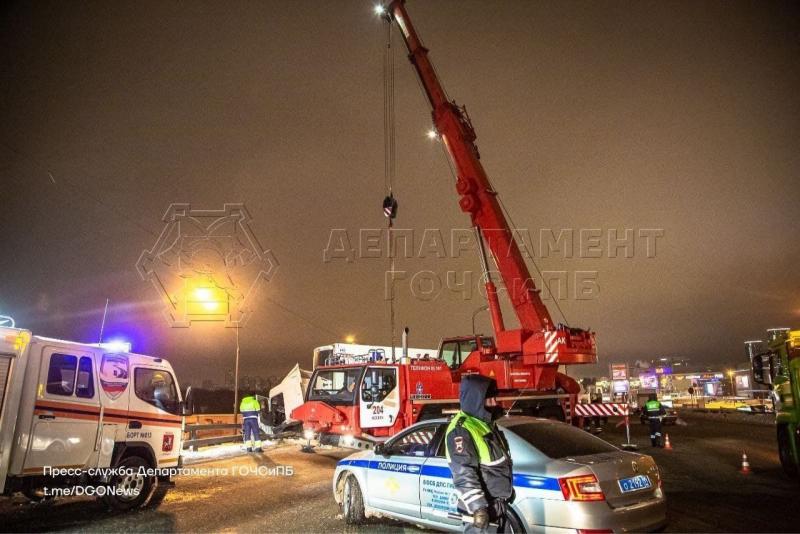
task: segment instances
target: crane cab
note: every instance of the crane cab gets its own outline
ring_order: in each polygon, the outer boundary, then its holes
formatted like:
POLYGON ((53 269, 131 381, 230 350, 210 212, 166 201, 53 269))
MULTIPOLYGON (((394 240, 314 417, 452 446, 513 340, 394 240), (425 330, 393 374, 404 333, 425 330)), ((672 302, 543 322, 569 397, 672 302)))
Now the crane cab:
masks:
POLYGON ((493 358, 496 353, 496 349, 493 337, 476 335, 474 336, 467 336, 448 338, 443 339, 440 343, 438 353, 439 359, 445 362, 453 370, 458 370, 475 352, 479 357, 482 356, 493 358))

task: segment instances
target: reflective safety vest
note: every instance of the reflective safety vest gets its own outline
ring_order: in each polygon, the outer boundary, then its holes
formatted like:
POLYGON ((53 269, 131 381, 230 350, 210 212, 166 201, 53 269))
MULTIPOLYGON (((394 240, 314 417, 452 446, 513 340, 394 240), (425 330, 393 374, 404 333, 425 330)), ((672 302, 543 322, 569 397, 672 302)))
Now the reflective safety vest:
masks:
POLYGON ((257 417, 259 412, 261 408, 260 404, 257 399, 253 396, 246 396, 241 400, 240 404, 239 409, 242 414, 244 418, 257 417))
MULTIPOLYGON (((468 431, 471 437, 479 456, 479 460, 481 464, 488 464, 492 462, 489 447, 484 438, 488 434, 492 432, 491 428, 487 423, 480 419, 469 415, 460 410, 453 418, 448 427, 444 438, 447 439, 447 435, 460 424, 464 428, 468 431)), ((450 462, 450 452, 446 447, 446 458, 450 462)))
POLYGON ((655 413, 656 415, 660 412, 661 408, 661 403, 657 400, 649 400, 645 405, 645 410, 650 413, 655 413))

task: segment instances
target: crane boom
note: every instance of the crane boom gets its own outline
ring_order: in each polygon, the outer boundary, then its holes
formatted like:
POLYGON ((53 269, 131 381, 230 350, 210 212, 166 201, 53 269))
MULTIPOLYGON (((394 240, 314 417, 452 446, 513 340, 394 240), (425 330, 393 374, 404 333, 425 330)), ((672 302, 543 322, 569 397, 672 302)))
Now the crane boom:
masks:
MULTIPOLYGON (((316 368, 302 404, 290 412, 293 420, 303 422, 304 432, 318 435, 321 443, 337 437, 372 440, 389 436, 421 420, 441 416, 458 407, 459 387, 463 376, 477 374, 494 378, 499 392, 498 405, 510 412, 572 420, 571 406, 575 406, 581 387, 577 381, 559 371, 559 365, 597 362, 594 332, 554 323, 535 285, 494 190, 482 165, 475 141, 476 135, 466 110, 448 99, 424 47, 409 18, 403 0, 392 0, 387 7, 375 6, 390 24, 397 23, 432 109, 433 121, 456 171, 456 188, 461 209, 469 215, 475 228, 480 261, 486 277, 487 298, 493 324, 494 338, 473 332, 470 336, 443 337, 436 357, 425 354, 417 358, 386 359, 375 352, 351 358, 335 358, 316 368), (505 329, 495 286, 491 279, 485 248, 489 249, 501 275, 520 325, 513 329, 505 329)), ((365 441, 359 441, 358 448, 371 446, 365 441)))
POLYGON ((593 333, 577 329, 554 325, 549 312, 542 300, 499 202, 481 162, 476 143, 476 134, 465 108, 449 100, 405 7, 405 0, 393 0, 383 13, 389 22, 396 21, 400 29, 409 54, 409 58, 420 80, 432 110, 433 122, 457 173, 456 190, 460 196, 459 203, 461 210, 469 214, 473 226, 477 228, 479 244, 482 236, 497 266, 520 326, 520 330, 505 330, 495 287, 488 275, 486 284, 487 296, 499 352, 545 355, 539 358, 532 358, 530 363, 588 363, 596 361, 593 333), (556 342, 548 342, 544 333, 560 330, 562 334, 556 342))
POLYGON ((470 217, 473 225, 479 228, 496 263, 521 327, 533 331, 552 328, 552 319, 541 298, 501 208, 481 162, 475 141, 476 135, 466 111, 449 100, 437 76, 428 54, 410 20, 403 1, 399 0, 392 3, 388 10, 400 27, 412 63, 416 70, 432 109, 433 121, 457 172, 456 188, 460 196, 459 205, 470 217))

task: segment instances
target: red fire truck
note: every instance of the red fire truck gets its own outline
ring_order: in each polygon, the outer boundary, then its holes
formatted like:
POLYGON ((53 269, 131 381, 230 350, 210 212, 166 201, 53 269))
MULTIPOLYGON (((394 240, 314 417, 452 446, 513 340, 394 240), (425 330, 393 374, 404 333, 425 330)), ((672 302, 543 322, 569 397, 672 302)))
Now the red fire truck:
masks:
POLYGON ((564 407, 568 402, 575 403, 580 389, 576 381, 558 371, 559 366, 597 362, 594 332, 554 323, 531 276, 493 187, 481 163, 474 130, 466 109, 449 100, 420 39, 410 20, 403 0, 395 0, 381 10, 388 25, 396 22, 409 53, 409 58, 420 80, 432 110, 433 123, 456 172, 455 189, 459 196, 458 206, 468 215, 475 230, 494 336, 471 335, 443 339, 435 357, 365 358, 353 357, 329 360, 314 370, 302 405, 292 411, 291 418, 302 421, 307 438, 317 437, 322 443, 331 442, 366 447, 421 419, 439 416, 457 408, 461 375, 477 373, 495 378, 501 393, 500 404, 511 412, 565 419, 564 407), (506 328, 501 312, 497 290, 488 267, 486 248, 492 255, 519 323, 519 328, 506 328))

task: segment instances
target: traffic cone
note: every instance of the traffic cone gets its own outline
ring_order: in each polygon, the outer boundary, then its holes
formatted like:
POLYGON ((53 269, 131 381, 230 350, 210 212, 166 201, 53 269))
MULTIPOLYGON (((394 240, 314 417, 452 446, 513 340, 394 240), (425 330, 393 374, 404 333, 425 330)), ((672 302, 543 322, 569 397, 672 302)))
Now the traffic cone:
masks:
POLYGON ((668 434, 665 434, 665 438, 664 449, 667 450, 672 450, 672 448, 668 434))
POLYGON ((750 466, 746 453, 743 451, 742 457, 741 470, 740 470, 742 474, 749 474, 750 472, 750 466))

